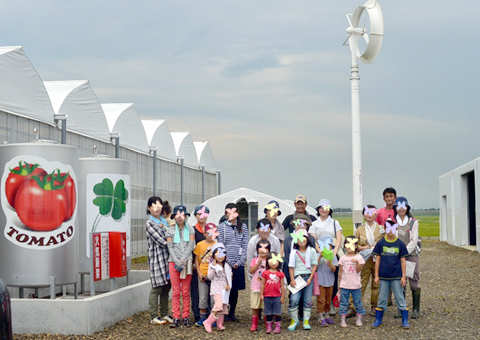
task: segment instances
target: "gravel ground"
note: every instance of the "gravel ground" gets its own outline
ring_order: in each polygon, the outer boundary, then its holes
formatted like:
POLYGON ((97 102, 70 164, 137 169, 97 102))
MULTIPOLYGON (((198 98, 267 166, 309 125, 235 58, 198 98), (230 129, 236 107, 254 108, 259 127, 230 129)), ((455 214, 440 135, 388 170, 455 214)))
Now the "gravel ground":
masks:
MULTIPOLYGON (((354 327, 354 319, 347 319, 349 327, 345 329, 340 328, 337 315, 335 325, 323 328, 312 322, 312 331, 304 331, 300 324, 295 333, 287 332, 288 321, 286 304, 284 308, 284 321, 282 325, 282 335, 266 335, 263 327, 253 335, 249 330, 251 313, 249 307, 248 289, 240 293, 237 315, 242 320, 238 323, 226 322, 227 330, 223 332, 215 331, 208 335, 203 328, 196 327, 172 329, 168 327, 149 324, 149 315, 145 311, 90 336, 69 336, 53 334, 29 335, 14 335, 15 340, 34 339, 133 339, 137 340, 148 339, 179 339, 183 338, 198 339, 245 339, 249 338, 262 339, 273 337, 280 339, 289 339, 293 336, 299 336, 305 339, 331 339, 344 336, 357 339, 375 339, 379 338, 396 339, 428 339, 441 338, 451 339, 458 336, 464 339, 480 339, 480 253, 451 246, 442 242, 430 240, 423 242, 423 250, 421 256, 421 279, 422 295, 421 318, 417 320, 410 320, 411 330, 405 330, 399 327, 400 319, 393 319, 394 310, 392 309, 385 313, 383 329, 373 329, 369 327, 375 318, 364 316, 364 327, 354 327)), ((136 264, 133 269, 146 269, 146 264, 136 264)), ((411 294, 407 292, 407 303, 411 309, 411 294)))

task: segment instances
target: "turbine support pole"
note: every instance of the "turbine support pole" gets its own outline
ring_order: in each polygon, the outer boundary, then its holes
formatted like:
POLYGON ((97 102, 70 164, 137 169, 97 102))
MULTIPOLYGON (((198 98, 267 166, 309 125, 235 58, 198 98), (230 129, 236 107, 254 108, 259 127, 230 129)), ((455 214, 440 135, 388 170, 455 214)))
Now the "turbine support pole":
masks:
POLYGON ((351 92, 352 126, 352 158, 353 180, 353 210, 352 215, 354 227, 355 229, 361 225, 363 221, 362 208, 363 210, 362 201, 362 173, 361 150, 360 110, 360 80, 358 67, 357 63, 353 63, 351 69, 351 92))

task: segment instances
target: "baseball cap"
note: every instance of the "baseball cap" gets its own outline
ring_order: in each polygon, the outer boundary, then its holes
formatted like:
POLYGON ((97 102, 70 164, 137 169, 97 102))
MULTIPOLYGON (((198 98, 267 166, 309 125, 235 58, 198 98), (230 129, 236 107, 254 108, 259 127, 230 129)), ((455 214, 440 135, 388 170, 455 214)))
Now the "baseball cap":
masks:
POLYGON ((297 195, 294 202, 297 203, 299 201, 301 201, 305 203, 307 202, 306 197, 303 195, 297 195))

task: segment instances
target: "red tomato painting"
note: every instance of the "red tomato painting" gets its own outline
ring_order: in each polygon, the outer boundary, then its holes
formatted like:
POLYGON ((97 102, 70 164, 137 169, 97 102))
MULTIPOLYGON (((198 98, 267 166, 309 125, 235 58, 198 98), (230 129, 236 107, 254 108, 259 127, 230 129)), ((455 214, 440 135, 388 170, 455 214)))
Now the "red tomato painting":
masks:
POLYGON ((61 173, 58 169, 56 173, 58 174, 54 175, 55 181, 55 185, 63 186, 64 188, 68 203, 68 206, 65 218, 65 220, 70 220, 72 217, 75 210, 76 204, 76 189, 75 184, 72 178, 69 173, 61 173))
POLYGON ((63 187, 58 187, 53 183, 52 176, 46 176, 42 179, 36 176, 32 178, 25 180, 21 185, 17 192, 15 199, 15 209, 21 221, 29 228, 36 231, 49 231, 57 229, 65 220, 68 209, 68 201, 66 193, 63 187))
POLYGON ((8 201, 12 208, 15 208, 15 198, 18 190, 21 185, 25 180, 29 179, 33 176, 37 176, 42 177, 47 175, 46 171, 37 164, 32 164, 24 162, 20 162, 18 166, 10 170, 10 174, 9 174, 5 183, 5 193, 8 201))

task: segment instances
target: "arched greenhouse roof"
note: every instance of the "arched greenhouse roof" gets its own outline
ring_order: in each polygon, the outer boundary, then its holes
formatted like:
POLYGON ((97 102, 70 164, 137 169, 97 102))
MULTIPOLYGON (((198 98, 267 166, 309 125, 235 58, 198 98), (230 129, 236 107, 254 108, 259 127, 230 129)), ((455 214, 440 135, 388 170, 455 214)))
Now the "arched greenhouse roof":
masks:
POLYGON ((213 172, 216 170, 214 158, 208 142, 194 142, 194 144, 197 156, 198 164, 200 165, 204 164, 205 166, 205 170, 207 170, 213 172))
POLYGON ((110 133, 120 133, 120 145, 136 150, 148 153, 149 151, 149 146, 143 125, 135 109, 134 104, 130 103, 110 103, 101 105, 105 115, 110 133))
POLYGON ((87 80, 76 80, 74 81, 50 81, 44 82, 54 110, 55 114, 67 114, 67 129, 77 132, 99 139, 106 141, 110 141, 110 133, 105 115, 96 95, 87 80))
POLYGON ((189 132, 171 132, 172 137, 174 144, 177 157, 178 156, 183 156, 185 164, 190 166, 197 167, 198 163, 197 156, 193 142, 189 132))
POLYGON ((165 120, 155 120, 142 120, 143 125, 149 146, 157 146, 157 157, 166 158, 173 160, 176 160, 176 155, 175 148, 172 137, 165 120))
POLYGON ((0 110, 13 114, 22 116, 50 124, 54 124, 54 112, 48 95, 42 80, 33 66, 25 54, 21 46, 11 46, 9 47, 0 47, 0 110))

